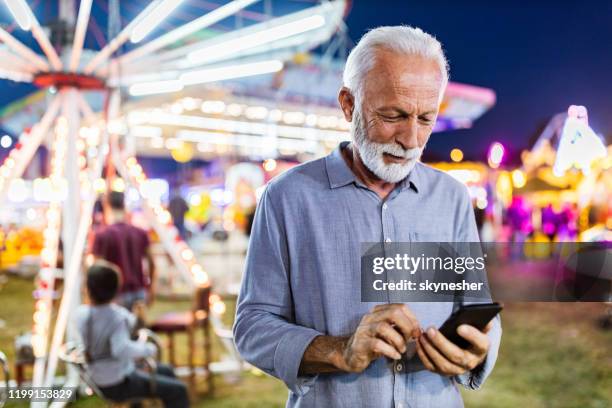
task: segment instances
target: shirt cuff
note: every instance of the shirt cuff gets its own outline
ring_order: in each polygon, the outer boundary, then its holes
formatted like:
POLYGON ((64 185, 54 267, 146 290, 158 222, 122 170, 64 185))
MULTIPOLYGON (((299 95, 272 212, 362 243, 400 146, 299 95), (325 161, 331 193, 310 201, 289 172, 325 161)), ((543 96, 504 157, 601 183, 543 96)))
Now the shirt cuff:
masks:
POLYGON ((492 355, 494 352, 494 350, 490 350, 486 357, 484 361, 476 367, 470 371, 460 375, 456 376, 457 382, 469 389, 478 390, 484 383, 489 374, 492 372, 496 359, 496 355, 492 355))
POLYGON ((305 395, 310 389, 316 380, 317 375, 298 376, 299 368, 305 351, 315 337, 323 334, 311 328, 301 327, 296 327, 284 335, 277 345, 274 356, 274 370, 278 377, 286 384, 290 391, 300 396, 305 395))

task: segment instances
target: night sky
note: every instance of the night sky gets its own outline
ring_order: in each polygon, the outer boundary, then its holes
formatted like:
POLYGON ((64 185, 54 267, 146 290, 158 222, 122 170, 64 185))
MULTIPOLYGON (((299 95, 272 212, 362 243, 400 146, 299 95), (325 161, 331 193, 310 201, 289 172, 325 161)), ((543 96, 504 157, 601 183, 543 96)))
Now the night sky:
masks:
POLYGON ((356 42, 367 29, 383 25, 403 24, 417 26, 434 35, 442 42, 451 66, 451 80, 491 88, 497 93, 497 104, 474 124, 472 129, 434 134, 428 145, 430 157, 439 156, 447 159, 449 150, 457 146, 465 150, 469 157, 483 159, 491 141, 498 140, 506 144, 517 159, 520 150, 526 148, 553 114, 566 110, 570 104, 582 104, 588 108, 590 124, 596 132, 608 136, 608 141, 612 141, 612 41, 612 1, 406 1, 380 1, 358 0, 353 3, 347 22, 351 38, 356 42))
MULTIPOLYGON (((451 68, 451 80, 491 88, 497 93, 497 104, 469 129, 433 135, 428 145, 427 156, 431 159, 447 159, 450 149, 461 146, 468 159, 484 159, 489 144, 497 140, 503 142, 516 159, 522 149, 527 148, 552 115, 565 110, 571 104, 587 105, 591 125, 596 132, 606 135, 612 142, 612 1, 472 1, 354 0, 347 19, 350 37, 356 42, 367 29, 382 25, 408 24, 418 26, 434 35, 443 43, 451 68)), ((0 81, 0 107, 35 90, 28 86, 0 81)), ((57 1, 32 1, 36 15, 43 24, 53 19, 57 8, 57 1)), ((189 0, 182 7, 183 15, 201 15, 215 2, 189 0)), ((106 31, 106 0, 95 0, 93 8, 100 34, 106 31)), ((146 2, 139 0, 120 1, 125 20, 137 14, 146 2)), ((307 0, 274 0, 275 11, 312 3, 307 0)), ((0 23, 8 28, 13 21, 2 4, 0 8, 0 23)), ((150 36, 154 37, 164 30, 182 23, 180 14, 150 36)), ((29 34, 14 30, 17 37, 30 45, 35 45, 29 34)), ((86 41, 88 47, 97 49, 96 38, 89 29, 86 41)), ((262 2, 254 8, 262 8, 262 2)))

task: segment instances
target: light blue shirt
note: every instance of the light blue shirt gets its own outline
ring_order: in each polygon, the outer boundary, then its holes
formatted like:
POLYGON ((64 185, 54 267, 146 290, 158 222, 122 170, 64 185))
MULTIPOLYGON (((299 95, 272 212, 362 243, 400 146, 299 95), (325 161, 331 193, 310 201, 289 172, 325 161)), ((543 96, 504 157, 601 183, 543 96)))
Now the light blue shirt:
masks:
MULTIPOLYGON (((497 356, 501 334, 499 318, 489 334, 491 346, 484 364, 471 373, 455 377, 445 377, 425 370, 416 355, 398 363, 385 358, 376 359, 363 373, 329 373, 312 376, 297 376, 304 351, 313 339, 320 335, 347 336, 353 333, 362 317, 376 305, 360 300, 360 244, 366 242, 477 242, 479 238, 467 188, 447 174, 419 163, 385 200, 360 182, 343 159, 340 149, 346 146, 345 142, 329 156, 297 166, 271 181, 261 198, 255 217, 234 327, 235 342, 240 353, 249 362, 285 382, 289 390, 287 407, 452 407, 464 405, 457 384, 474 389, 479 388, 492 370, 497 356)), ((440 326, 452 312, 453 302, 441 303, 406 303, 418 319, 421 327, 440 326)))

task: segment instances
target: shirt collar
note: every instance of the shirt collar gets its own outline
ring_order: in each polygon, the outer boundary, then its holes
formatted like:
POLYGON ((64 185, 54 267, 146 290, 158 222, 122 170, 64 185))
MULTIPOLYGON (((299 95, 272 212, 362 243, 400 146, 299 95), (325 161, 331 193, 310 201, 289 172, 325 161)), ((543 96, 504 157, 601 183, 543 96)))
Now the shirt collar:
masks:
POLYGON ((342 141, 334 151, 327 156, 325 160, 326 168, 330 186, 332 189, 346 185, 358 181, 355 175, 348 166, 342 155, 341 150, 345 148, 349 143, 348 141, 342 141))
MULTIPOLYGON (((345 148, 349 143, 348 141, 344 141, 339 144, 337 148, 325 158, 325 163, 330 186, 332 189, 344 186, 353 183, 357 183, 361 184, 344 159, 341 150, 345 148)), ((404 180, 399 183, 399 189, 403 191, 407 188, 411 188, 417 193, 422 184, 419 179, 419 169, 422 164, 418 163, 404 180)))

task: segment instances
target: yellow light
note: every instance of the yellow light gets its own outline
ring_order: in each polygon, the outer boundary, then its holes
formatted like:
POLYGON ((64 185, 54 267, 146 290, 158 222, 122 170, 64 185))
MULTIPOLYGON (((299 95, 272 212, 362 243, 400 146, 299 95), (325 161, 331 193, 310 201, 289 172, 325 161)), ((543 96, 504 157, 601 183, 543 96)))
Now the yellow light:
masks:
POLYGON ((512 198, 513 183, 510 173, 506 171, 502 171, 499 175, 496 184, 496 192, 497 196, 501 201, 505 205, 509 205, 512 198))
POLYGON ((460 162, 462 161, 464 156, 463 152, 459 149, 457 148, 453 148, 450 153, 450 157, 453 162, 460 162))
POLYGON ((94 182, 94 188, 97 194, 98 193, 103 193, 106 189, 106 182, 105 180, 101 178, 97 178, 94 182))
POLYGON ((115 191, 120 192, 124 192, 126 187, 125 184, 124 180, 120 178, 117 178, 113 180, 112 185, 112 190, 115 191))
POLYGON ((219 315, 223 314, 226 310, 226 308, 225 304, 221 301, 220 300, 212 304, 212 312, 218 315, 219 315))
POLYGON ((276 169, 277 165, 277 163, 275 159, 268 159, 263 162, 263 164, 264 170, 270 172, 276 169))
POLYGON ((194 149, 191 143, 188 143, 181 141, 177 148, 171 150, 171 155, 174 160, 180 163, 185 163, 189 161, 193 158, 194 154, 194 149))
POLYGON ((44 312, 39 310, 34 313, 33 318, 35 324, 39 324, 42 325, 46 323, 47 316, 44 312))
POLYGON ((38 300, 36 303, 36 309, 41 311, 43 312, 47 310, 47 306, 45 302, 42 300, 38 300))
POLYGON ((89 194, 90 190, 90 184, 88 180, 83 180, 83 181, 81 185, 81 194, 85 195, 89 194))
POLYGON ((208 285, 209 281, 209 278, 207 273, 202 270, 202 271, 199 272, 193 275, 195 283, 200 286, 204 286, 208 285))
POLYGON ((519 169, 517 169, 512 172, 511 177, 512 175, 512 181, 515 188, 521 188, 525 186, 526 184, 526 177, 524 173, 524 172, 519 169))
POLYGON ((487 207, 488 203, 488 202, 486 198, 479 198, 478 200, 477 198, 476 204, 477 208, 483 210, 487 207))
POLYGON ((100 133, 100 129, 96 127, 93 128, 92 127, 88 133, 87 140, 87 142, 88 146, 92 147, 98 145, 100 141, 99 139, 100 133))
POLYGON ((183 259, 186 261, 189 261, 193 259, 194 258, 194 254, 193 253, 190 249, 186 248, 188 249, 184 249, 181 254, 183 259))

